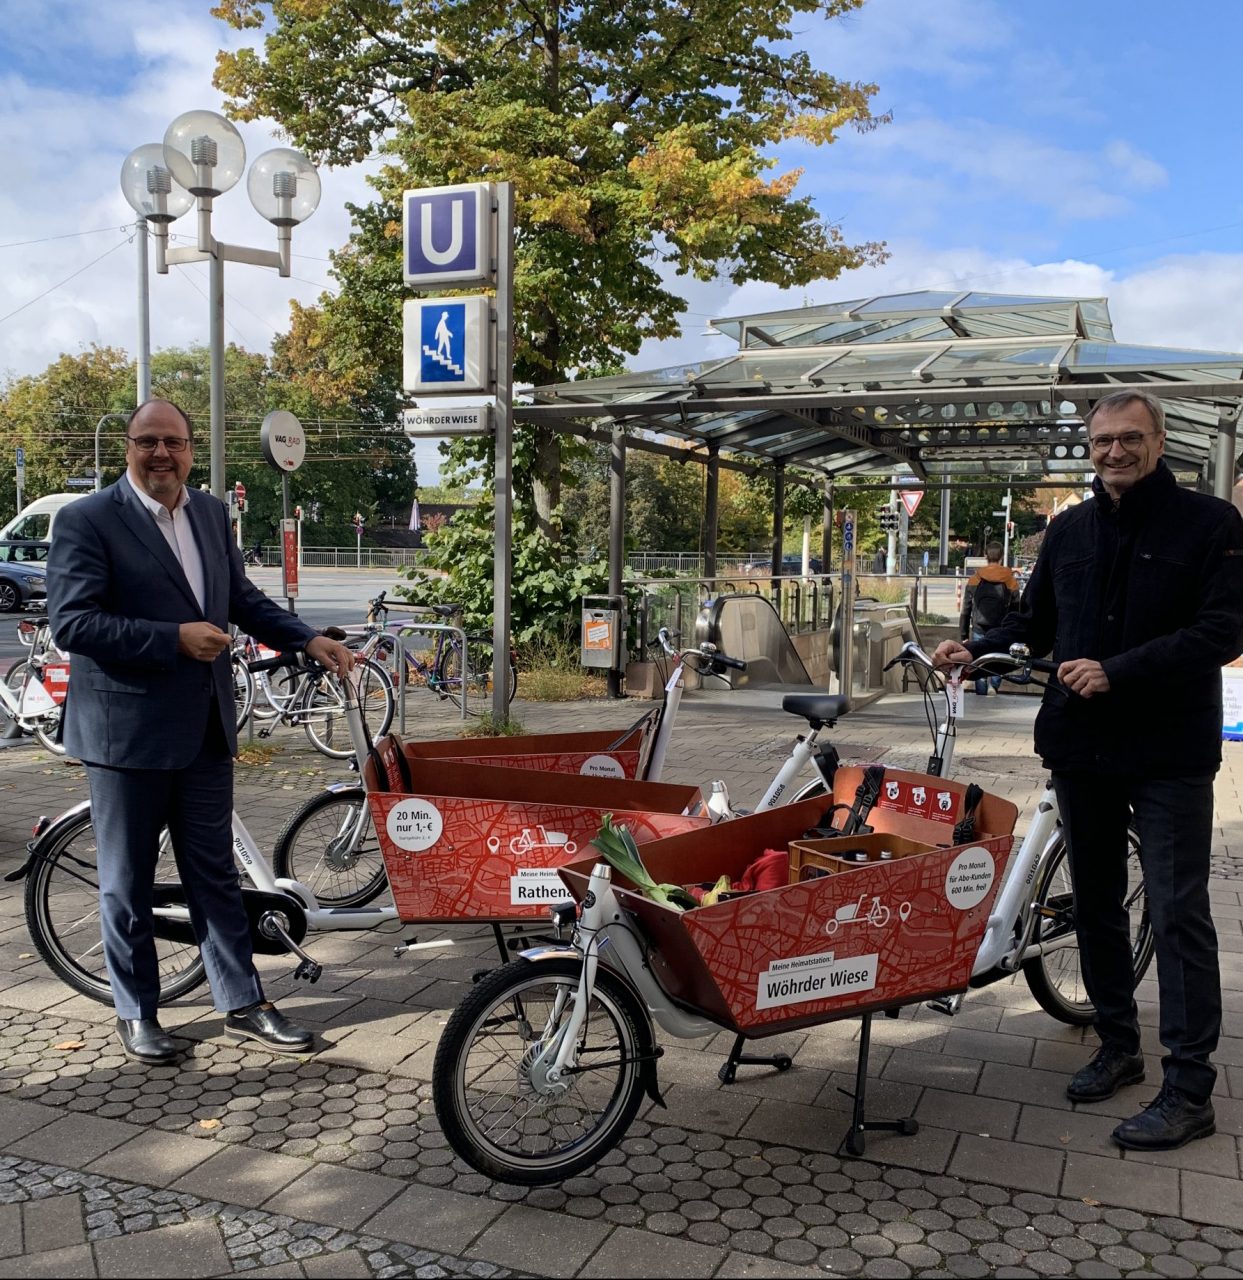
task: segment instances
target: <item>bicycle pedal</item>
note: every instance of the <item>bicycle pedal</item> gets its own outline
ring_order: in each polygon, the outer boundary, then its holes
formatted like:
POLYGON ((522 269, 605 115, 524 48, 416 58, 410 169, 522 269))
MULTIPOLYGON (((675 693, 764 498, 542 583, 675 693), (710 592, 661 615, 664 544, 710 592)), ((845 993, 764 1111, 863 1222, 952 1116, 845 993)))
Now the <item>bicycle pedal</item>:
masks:
POLYGON ((265 739, 271 736, 272 732, 271 727, 266 727, 258 731, 257 738, 265 739))
POLYGON ((315 961, 303 960, 296 968, 293 975, 295 980, 306 980, 309 984, 314 985, 322 975, 322 965, 315 961))

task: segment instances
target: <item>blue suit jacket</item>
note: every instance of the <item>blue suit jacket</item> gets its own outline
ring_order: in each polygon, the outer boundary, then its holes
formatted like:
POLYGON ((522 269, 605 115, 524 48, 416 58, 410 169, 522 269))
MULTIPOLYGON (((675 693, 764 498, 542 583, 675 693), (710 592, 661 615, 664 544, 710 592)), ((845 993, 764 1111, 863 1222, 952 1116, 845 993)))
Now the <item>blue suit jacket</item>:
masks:
POLYGON ((214 703, 219 709, 230 751, 237 751, 229 651, 206 664, 178 652, 179 624, 206 619, 225 631, 231 622, 280 650, 301 650, 317 633, 269 599, 247 580, 223 502, 190 488, 187 514, 202 557, 206 605, 200 609, 178 560, 124 476, 113 485, 60 511, 48 559, 48 607, 56 642, 72 654, 72 671, 64 713, 64 742, 69 753, 90 763, 138 769, 181 769, 190 764, 202 748, 214 703))

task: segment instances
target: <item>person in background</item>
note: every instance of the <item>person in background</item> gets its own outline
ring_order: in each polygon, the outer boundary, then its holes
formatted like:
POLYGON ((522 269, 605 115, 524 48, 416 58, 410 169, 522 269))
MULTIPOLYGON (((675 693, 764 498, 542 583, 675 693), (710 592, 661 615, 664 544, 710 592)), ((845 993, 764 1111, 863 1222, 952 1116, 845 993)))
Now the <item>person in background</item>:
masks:
POLYGON ((232 855, 233 762, 237 744, 229 653, 231 621, 276 649, 303 651, 338 675, 353 667, 353 655, 268 599, 245 575, 224 504, 207 493, 185 487, 194 459, 190 421, 167 399, 144 402, 128 419, 125 474, 116 483, 62 510, 48 559, 48 608, 55 641, 73 656, 73 682, 64 706, 64 745, 86 765, 97 845, 101 930, 122 1048, 130 1059, 159 1066, 173 1061, 179 1049, 158 1023, 159 979, 153 912, 153 892, 161 829, 167 827, 216 1005, 225 1015, 225 1033, 279 1050, 306 1052, 313 1038, 265 1000, 253 962, 249 927, 232 855))
POLYGON ((1213 1055, 1220 1037, 1222 1005, 1217 942, 1209 898, 1214 776, 1221 764, 1222 668, 1243 652, 1243 517, 1231 503, 1181 487, 1164 461, 1165 421, 1161 401, 1140 390, 1122 390, 1100 400, 1086 418, 1094 478, 1092 499, 1063 512, 1050 525, 1022 602, 999 626, 965 645, 945 640, 932 655, 942 668, 1020 643, 1058 663, 1058 683, 1047 690, 1035 725, 1035 749, 1051 772, 1069 851, 1082 974, 1102 1045, 1070 1081, 1066 1094, 1074 1102, 1101 1102, 1145 1075, 1137 1006, 1128 892, 1128 824, 1138 829, 1147 908, 1155 943, 1161 1043, 1165 1046, 1162 1088, 1144 1110, 1118 1124, 1111 1137, 1121 1148, 1152 1151, 1175 1148, 1215 1132, 1213 1055))
MULTIPOLYGON (((987 544, 985 551, 987 563, 972 574, 966 585, 960 619, 960 636, 963 641, 977 640, 990 629, 999 625, 1019 599, 1019 584, 1012 569, 1002 564, 1003 545, 995 541, 987 544)), ((1000 690, 1001 676, 994 676, 990 678, 980 677, 975 680, 975 693, 986 697, 990 681, 995 692, 1000 690)))

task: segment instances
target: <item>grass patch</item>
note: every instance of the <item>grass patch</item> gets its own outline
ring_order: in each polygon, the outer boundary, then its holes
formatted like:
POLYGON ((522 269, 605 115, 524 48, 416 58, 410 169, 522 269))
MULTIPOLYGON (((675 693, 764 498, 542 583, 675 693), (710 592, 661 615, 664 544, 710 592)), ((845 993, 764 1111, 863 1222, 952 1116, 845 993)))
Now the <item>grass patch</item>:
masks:
POLYGON ((542 702, 560 702, 590 699, 601 699, 607 697, 607 680, 603 674, 546 666, 528 670, 520 670, 519 693, 524 700, 542 702))
POLYGON ((457 736, 464 738, 489 737, 510 737, 523 735, 526 731, 524 725, 516 719, 508 716, 496 720, 490 711, 485 711, 462 728, 457 736))

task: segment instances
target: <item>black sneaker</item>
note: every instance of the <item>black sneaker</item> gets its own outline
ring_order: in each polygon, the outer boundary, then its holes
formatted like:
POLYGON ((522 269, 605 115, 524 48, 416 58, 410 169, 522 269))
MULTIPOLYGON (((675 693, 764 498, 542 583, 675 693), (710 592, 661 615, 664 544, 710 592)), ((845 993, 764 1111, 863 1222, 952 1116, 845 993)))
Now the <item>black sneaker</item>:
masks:
POLYGON ((1211 1136, 1215 1131, 1215 1115, 1211 1101, 1197 1103, 1179 1089, 1166 1083, 1152 1102, 1141 1113, 1122 1122, 1111 1134, 1116 1144, 1126 1149, 1145 1151, 1166 1150, 1180 1147, 1195 1139, 1211 1136))
POLYGON ((1088 1064, 1075 1074, 1066 1090, 1067 1097, 1074 1102, 1095 1102, 1110 1098, 1124 1085, 1144 1080, 1145 1066, 1143 1054, 1130 1054, 1115 1046, 1105 1045, 1099 1050, 1088 1064))

